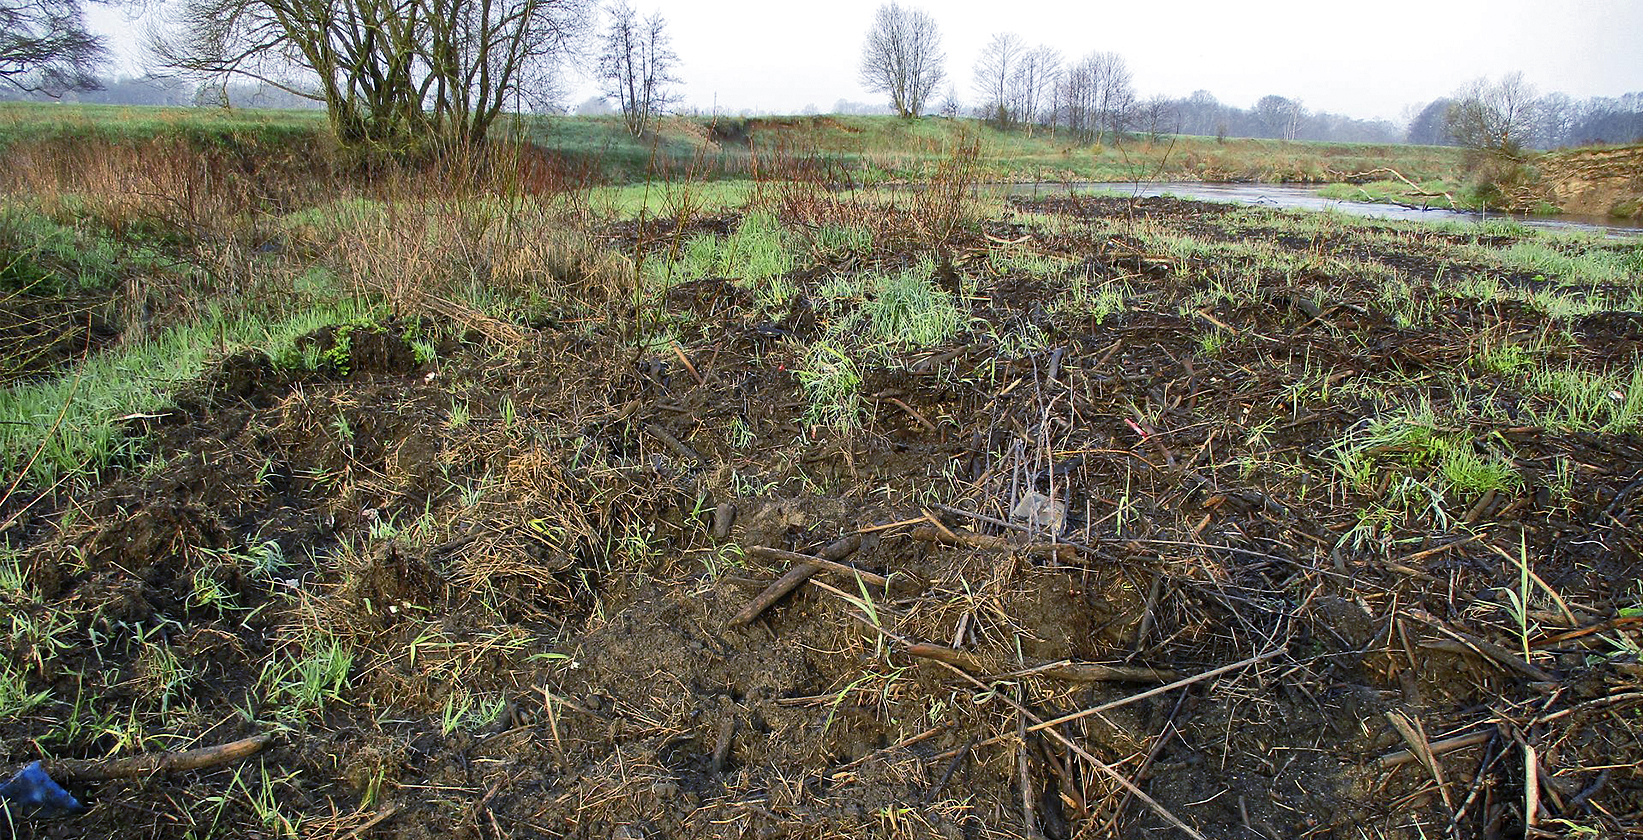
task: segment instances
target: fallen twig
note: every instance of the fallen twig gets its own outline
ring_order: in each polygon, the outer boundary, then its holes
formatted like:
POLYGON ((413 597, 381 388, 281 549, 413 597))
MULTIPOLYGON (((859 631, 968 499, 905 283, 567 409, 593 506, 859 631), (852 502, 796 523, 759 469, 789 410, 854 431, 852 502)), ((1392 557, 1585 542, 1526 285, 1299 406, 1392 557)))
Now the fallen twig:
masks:
POLYGON ((147 775, 208 768, 244 759, 266 748, 273 740, 273 735, 263 734, 220 745, 178 752, 155 752, 119 759, 88 760, 62 759, 46 762, 44 766, 48 774, 58 781, 96 781, 138 777, 147 775))
MULTIPOLYGON (((1418 608, 1408 608, 1407 614, 1447 635, 1473 652, 1539 682, 1555 682, 1555 678, 1549 673, 1500 646, 1459 630, 1418 608)), ((1421 643, 1424 648, 1456 650, 1442 640, 1421 643)))
POLYGON ((1115 665, 1096 663, 1065 661, 1038 666, 1034 673, 1047 677, 1070 682, 1131 682, 1135 683, 1164 682, 1178 679, 1182 676, 1177 671, 1141 666, 1115 665))
POLYGON ((962 763, 964 759, 977 744, 977 737, 972 735, 970 739, 961 747, 955 751, 948 766, 941 777, 934 786, 927 790, 921 800, 923 804, 928 805, 941 791, 951 779, 962 763))
POLYGON ((1507 753, 1504 749, 1498 752, 1493 751, 1492 747, 1496 740, 1498 730, 1485 739, 1486 745, 1483 758, 1479 763, 1466 797, 1454 815, 1451 824, 1451 835, 1459 836, 1458 827, 1474 804, 1486 785, 1490 768, 1507 753))
POLYGON ((917 524, 926 521, 925 517, 921 516, 916 518, 862 527, 856 533, 861 534, 876 533, 917 524))
MULTIPOLYGON (((852 534, 826 546, 813 557, 800 555, 804 560, 791 568, 752 600, 729 621, 730 626, 735 627, 750 623, 771 606, 824 568, 824 562, 840 566, 836 561, 856 551, 861 543, 861 534, 852 534)), ((852 567, 842 567, 857 572, 852 567)))
POLYGON ((899 408, 931 432, 939 431, 937 426, 919 412, 900 399, 892 397, 890 397, 885 400, 899 408))
POLYGON ((1569 802, 1565 813, 1571 813, 1584 806, 1587 801, 1606 786, 1611 774, 1611 769, 1605 768, 1594 782, 1579 792, 1569 802))
POLYGON ((811 577, 821 571, 822 565, 815 563, 803 563, 792 567, 784 574, 757 595, 732 618, 729 623, 731 627, 743 626, 751 622, 785 596, 800 586, 811 577))
POLYGON ((934 527, 920 527, 910 532, 910 536, 917 540, 954 546, 999 551, 1023 550, 1036 557, 1052 558, 1060 562, 1071 563, 1075 558, 1074 547, 1066 543, 1053 543, 1017 544, 1000 537, 943 529, 939 530, 934 527))
POLYGON ((1396 170, 1389 167, 1380 167, 1346 176, 1346 178, 1366 178, 1371 175, 1389 173, 1412 188, 1412 192, 1407 194, 1417 197, 1435 197, 1442 196, 1449 202, 1451 209, 1459 209, 1459 206, 1453 195, 1446 191, 1429 191, 1405 176, 1396 170))
POLYGON ((1259 655, 1173 682, 1156 688, 1047 721, 1030 727, 1030 731, 1038 731, 1129 704, 1153 696, 1163 693, 1276 657, 1284 652, 1282 648, 1276 648, 1259 655))
POLYGON ((1415 753, 1416 757, 1432 776, 1441 797, 1452 818, 1456 811, 1440 763, 1418 720, 1412 720, 1401 713, 1389 710, 1384 717, 1409 745, 1409 749, 1415 753))
POLYGON ((1442 554, 1477 541, 1487 536, 1487 532, 1480 532, 1464 539, 1446 543, 1442 545, 1416 552, 1397 558, 1393 562, 1405 565, 1430 557, 1442 554))
POLYGON ((399 806, 390 804, 382 808, 372 817, 368 821, 339 838, 339 840, 356 840, 372 828, 394 815, 399 810, 399 806))
POLYGON ((894 744, 880 748, 864 755, 848 763, 831 769, 827 773, 836 773, 856 768, 866 763, 871 759, 888 755, 897 751, 907 748, 945 733, 951 727, 948 723, 935 726, 923 732, 903 739, 894 744))
MULTIPOLYGON (((1160 734, 1135 772, 1136 778, 1143 780, 1169 740, 1172 734, 1176 732, 1175 721, 1185 700, 1185 694, 1179 696, 1160 734)), ((1112 814, 1103 829, 1103 835, 1115 837, 1118 824, 1133 797, 1127 791, 1125 796, 1113 810, 1112 814)))
POLYGON ((702 463, 704 460, 700 454, 667 431, 652 423, 644 423, 641 428, 677 454, 693 462, 702 463))
POLYGON ((1545 723, 1578 713, 1620 704, 1635 702, 1643 702, 1643 691, 1638 692, 1629 692, 1609 695, 1592 699, 1571 707, 1544 716, 1539 719, 1540 723, 1545 723))
MULTIPOLYGON (((1491 729, 1438 741, 1429 742, 1427 746, 1433 756, 1477 745, 1487 743, 1494 734, 1491 729)), ((1377 763, 1383 768, 1390 769, 1422 759, 1411 750, 1405 749, 1381 757, 1377 763)))
POLYGON ((733 744, 733 740, 737 725, 737 719, 733 713, 727 713, 720 724, 710 762, 711 772, 715 774, 722 772, 726 765, 733 744))
MULTIPOLYGON (((1178 679, 1180 674, 1169 670, 1138 666, 1129 666, 1074 662, 1063 660, 1030 665, 1022 670, 998 676, 1004 678, 1033 675, 1073 682, 1161 682, 1178 679)), ((980 659, 967 652, 929 643, 916 643, 906 648, 908 654, 957 666, 977 675, 986 675, 987 669, 980 659)))
POLYGON ((705 379, 698 371, 679 345, 675 343, 672 348, 678 359, 699 385, 705 385, 705 379))
POLYGON ((1539 810, 1540 804, 1538 754, 1536 748, 1525 740, 1519 739, 1524 757, 1524 825, 1533 830, 1539 824, 1539 810))
POLYGON ((1544 647, 1626 626, 1643 624, 1643 616, 1621 616, 1564 632, 1531 640, 1529 645, 1534 648, 1544 647))
POLYGON ((754 546, 747 549, 750 555, 763 559, 799 563, 810 563, 818 565, 823 569, 833 571, 851 577, 858 577, 869 586, 880 587, 888 587, 891 583, 890 579, 872 572, 822 557, 763 546, 754 546))

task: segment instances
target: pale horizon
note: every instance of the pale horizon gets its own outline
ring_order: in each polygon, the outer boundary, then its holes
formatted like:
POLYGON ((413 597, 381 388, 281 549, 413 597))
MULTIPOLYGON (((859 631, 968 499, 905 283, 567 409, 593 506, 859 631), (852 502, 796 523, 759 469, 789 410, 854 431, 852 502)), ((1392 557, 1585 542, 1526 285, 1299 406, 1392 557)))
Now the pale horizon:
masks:
MULTIPOLYGON (((1643 91, 1643 3, 1597 2, 1383 2, 1370 14, 1304 2, 1174 3, 1163 14, 1130 4, 1040 3, 1016 10, 1008 20, 999 20, 995 4, 964 1, 921 6, 936 18, 943 37, 948 79, 966 108, 976 103, 971 70, 986 41, 999 32, 1015 32, 1029 45, 1048 44, 1068 62, 1092 51, 1116 51, 1127 60, 1138 96, 1184 97, 1202 88, 1225 104, 1245 108, 1269 93, 1299 100, 1307 109, 1402 124, 1409 108, 1452 93, 1472 80, 1520 71, 1539 93, 1561 92, 1578 99, 1643 91)), ((861 46, 879 0, 844 0, 827 5, 826 13, 741 0, 639 4, 640 12, 661 11, 680 59, 680 108, 720 112, 799 113, 810 107, 826 113, 840 100, 876 104, 882 97, 863 88, 856 76, 861 46)), ((136 14, 112 6, 87 8, 93 29, 109 37, 115 56, 111 73, 143 72, 139 37, 158 7, 136 14)), ((573 78, 564 105, 573 106, 599 93, 591 79, 573 78)))

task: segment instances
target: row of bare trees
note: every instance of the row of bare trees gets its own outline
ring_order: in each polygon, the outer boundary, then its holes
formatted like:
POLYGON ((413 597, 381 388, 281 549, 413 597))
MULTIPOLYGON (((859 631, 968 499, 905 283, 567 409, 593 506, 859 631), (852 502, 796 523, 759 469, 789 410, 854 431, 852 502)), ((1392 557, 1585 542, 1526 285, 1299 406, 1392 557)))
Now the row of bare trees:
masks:
POLYGON ((156 38, 152 47, 166 69, 202 77, 246 77, 325 103, 333 130, 344 144, 395 150, 424 143, 481 142, 505 107, 519 108, 551 88, 559 63, 573 45, 587 34, 593 9, 589 0, 184 0, 170 35, 156 38))
POLYGON ((1458 145, 1515 156, 1527 149, 1549 149, 1597 143, 1626 143, 1643 141, 1643 90, 1616 97, 1596 97, 1580 100, 1558 91, 1539 95, 1520 73, 1510 73, 1494 81, 1484 78, 1476 79, 1449 95, 1412 110, 1406 142, 1431 145, 1458 145))
MULTIPOLYGON (((394 149, 429 143, 482 143, 504 109, 520 111, 549 101, 557 92, 557 74, 593 32, 595 7, 587 0, 185 0, 176 37, 157 39, 153 47, 168 68, 203 77, 243 76, 325 103, 335 133, 344 144, 394 149)), ((656 12, 643 19, 626 0, 618 0, 609 11, 610 22, 599 41, 597 75, 607 96, 620 107, 632 134, 643 134, 670 103, 678 59, 670 47, 665 20, 656 12)))
MULTIPOLYGON (((169 26, 157 27, 149 45, 160 70, 226 86, 231 78, 247 79, 325 105, 334 134, 344 145, 391 151, 483 142, 500 115, 546 103, 557 91, 556 82, 567 60, 580 55, 596 33, 596 0, 181 0, 172 7, 169 26)), ((19 90, 53 93, 98 87, 95 72, 107 53, 101 39, 86 30, 79 0, 0 0, 0 80, 19 90)), ((626 0, 616 0, 598 44, 597 75, 607 96, 621 108, 631 132, 642 134, 670 102, 677 63, 660 14, 642 18, 626 0)))
MULTIPOLYGON (((1176 132, 1230 136, 1396 142, 1398 129, 1390 124, 1309 112, 1300 100, 1276 95, 1265 96, 1250 110, 1223 105, 1203 90, 1180 100, 1157 95, 1144 100, 1137 96, 1126 60, 1116 52, 1094 51, 1070 63, 1048 45, 1030 46, 1015 33, 999 33, 986 45, 973 67, 972 88, 979 104, 972 113, 1000 128, 1033 132, 1040 129, 1065 130, 1082 141, 1113 142, 1133 133, 1154 137, 1176 132)), ((860 67, 862 83, 871 90, 889 94, 895 112, 907 119, 923 114, 930 103, 930 95, 946 78, 937 24, 930 14, 892 2, 880 7, 866 41, 860 67)), ((950 87, 938 112, 955 117, 960 111, 957 91, 950 87)))
MULTIPOLYGON (((1159 95, 1143 100, 1135 91, 1132 74, 1122 54, 1097 50, 1069 63, 1047 45, 1029 46, 1018 34, 997 33, 984 48, 973 66, 972 89, 979 104, 972 113, 999 128, 1030 133, 1041 129, 1062 130, 1085 142, 1117 142, 1128 135, 1141 134, 1155 139, 1171 133, 1396 143, 1399 131, 1393 124, 1308 111, 1300 100, 1277 95, 1264 96, 1249 110, 1223 105, 1205 90, 1178 100, 1159 95)), ((896 113, 907 119, 924 114, 932 93, 946 78, 937 24, 930 14, 892 2, 880 7, 866 41, 860 67, 862 82, 868 89, 889 94, 896 113)), ((950 87, 938 111, 948 117, 960 113, 957 91, 950 87)))
MULTIPOLYGON (((1000 33, 991 40, 974 66, 973 84, 982 104, 976 113, 1001 128, 1033 128, 1041 125, 1064 126, 1078 136, 1098 140, 1103 136, 1117 137, 1148 115, 1136 102, 1131 74, 1123 57, 1111 52, 1094 52, 1066 67, 1059 52, 1047 46, 1030 47, 1015 33, 1000 33)), ((947 78, 939 28, 930 13, 891 2, 879 7, 865 40, 860 65, 860 79, 867 89, 888 94, 895 112, 903 118, 915 118, 926 112, 937 89, 947 78)), ((1152 104, 1150 129, 1164 131, 1168 113, 1161 100, 1152 104)), ((941 110, 951 116, 957 112, 956 92, 950 90, 941 110)))
MULTIPOLYGON (((982 52, 974 67, 974 90, 982 103, 975 113, 1000 128, 1022 128, 1030 132, 1037 126, 1064 127, 1081 139, 1098 141, 1103 137, 1116 138, 1145 120, 1133 89, 1132 76, 1123 57, 1113 52, 1092 52, 1072 64, 1064 64, 1058 51, 1043 45, 1029 48, 1016 33, 1002 33, 995 35, 982 52)), ((1159 107, 1152 115, 1158 130, 1168 115, 1159 107)))

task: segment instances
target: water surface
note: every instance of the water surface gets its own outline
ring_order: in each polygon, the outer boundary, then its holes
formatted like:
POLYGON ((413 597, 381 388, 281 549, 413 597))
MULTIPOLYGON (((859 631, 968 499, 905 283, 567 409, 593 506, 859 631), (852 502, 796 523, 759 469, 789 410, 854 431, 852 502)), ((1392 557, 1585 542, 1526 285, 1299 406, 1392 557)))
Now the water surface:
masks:
POLYGON ((1278 209, 1329 210, 1362 217, 1418 221, 1455 221, 1479 223, 1486 220, 1510 219, 1530 227, 1559 231, 1594 231, 1613 236, 1643 236, 1643 222, 1570 214, 1535 216, 1448 210, 1439 208, 1417 209, 1397 205, 1340 200, 1321 196, 1319 186, 1185 182, 1117 183, 1075 182, 1014 184, 1005 188, 1008 195, 1047 197, 1072 193, 1098 192, 1142 196, 1168 195, 1188 199, 1248 204, 1278 209))

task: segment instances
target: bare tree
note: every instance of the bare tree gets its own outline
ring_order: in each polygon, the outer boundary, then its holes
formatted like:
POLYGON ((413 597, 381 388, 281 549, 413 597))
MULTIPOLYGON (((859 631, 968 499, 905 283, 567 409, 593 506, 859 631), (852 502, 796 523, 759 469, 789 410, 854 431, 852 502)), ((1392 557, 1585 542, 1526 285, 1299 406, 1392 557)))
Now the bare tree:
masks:
POLYGON ((86 29, 79 0, 0 0, 0 79, 20 90, 56 95, 68 90, 87 90, 100 88, 94 72, 107 55, 103 40, 86 29))
POLYGON ((1010 97, 1011 81, 1026 50, 1022 39, 1013 33, 999 33, 994 35, 979 57, 974 69, 974 87, 981 100, 979 113, 1000 128, 1008 128, 1013 122, 1010 97))
POLYGON ((1010 110, 1019 122, 1027 127, 1030 135, 1033 125, 1053 118, 1053 111, 1047 104, 1052 100, 1061 74, 1061 54, 1047 46, 1041 45, 1022 54, 1010 78, 1008 101, 1012 104, 1010 110))
POLYGON ((590 0, 183 0, 173 35, 155 35, 151 45, 163 67, 208 80, 241 75, 325 104, 334 131, 344 144, 397 151, 421 145, 482 142, 505 107, 548 92, 559 61, 587 29, 590 0))
POLYGON ((861 83, 871 91, 889 93, 893 107, 901 118, 912 119, 921 116, 933 92, 945 79, 945 54, 942 50, 940 33, 933 17, 921 9, 906 8, 893 1, 879 7, 863 48, 860 70, 861 83))
POLYGON ((1103 132, 1109 133, 1114 144, 1120 140, 1131 119, 1135 96, 1132 84, 1132 76, 1123 57, 1114 52, 1095 52, 1086 57, 1084 61, 1088 64, 1094 109, 1096 139, 1099 143, 1103 132))
POLYGON ((1540 98, 1534 105, 1535 143, 1539 148, 1548 149, 1559 148, 1570 144, 1572 131, 1580 115, 1580 106, 1567 93, 1553 92, 1540 98))
POLYGON ((1197 90, 1185 99, 1177 103, 1177 115, 1181 122, 1181 133, 1205 136, 1213 135, 1225 121, 1227 107, 1222 104, 1207 90, 1197 90))
POLYGON ((1267 95, 1258 100, 1254 108, 1257 118, 1267 132, 1266 136, 1288 140, 1295 140, 1305 115, 1305 110, 1300 101, 1277 95, 1267 95))
POLYGON ((599 58, 598 73, 606 96, 618 104, 629 132, 637 138, 645 133, 655 118, 663 114, 673 98, 669 86, 679 81, 672 73, 679 59, 671 48, 665 21, 657 11, 641 21, 626 0, 619 0, 610 10, 612 21, 606 33, 599 58))
POLYGON ((1281 124, 1283 120, 1283 113, 1289 101, 1280 95, 1267 95, 1256 101, 1253 109, 1254 113, 1261 126, 1265 137, 1278 138, 1281 132, 1281 124))
POLYGON ((1061 92, 1059 96, 1062 121, 1074 137, 1086 141, 1092 139, 1098 123, 1098 105, 1095 92, 1094 70, 1091 57, 1087 56, 1066 69, 1062 77, 1061 92))
POLYGON ((1175 102, 1162 95, 1153 95, 1139 109, 1140 124, 1144 127, 1150 140, 1156 143, 1166 134, 1176 132, 1175 102))
POLYGON ((1410 121, 1404 141, 1411 144, 1430 145, 1441 145, 1450 144, 1451 140, 1447 133, 1446 116, 1454 101, 1447 98, 1439 98, 1420 108, 1410 121))
POLYGON ((1276 94, 1267 94, 1255 102, 1255 116, 1269 136, 1283 140, 1294 140, 1301 133, 1301 125, 1306 119, 1306 109, 1298 99, 1289 99, 1276 94))
POLYGON ((1492 85, 1484 78, 1477 79, 1458 93, 1446 116, 1447 133, 1461 146, 1515 158, 1531 140, 1535 127, 1535 93, 1533 87, 1525 82, 1521 72, 1513 72, 1492 85))

